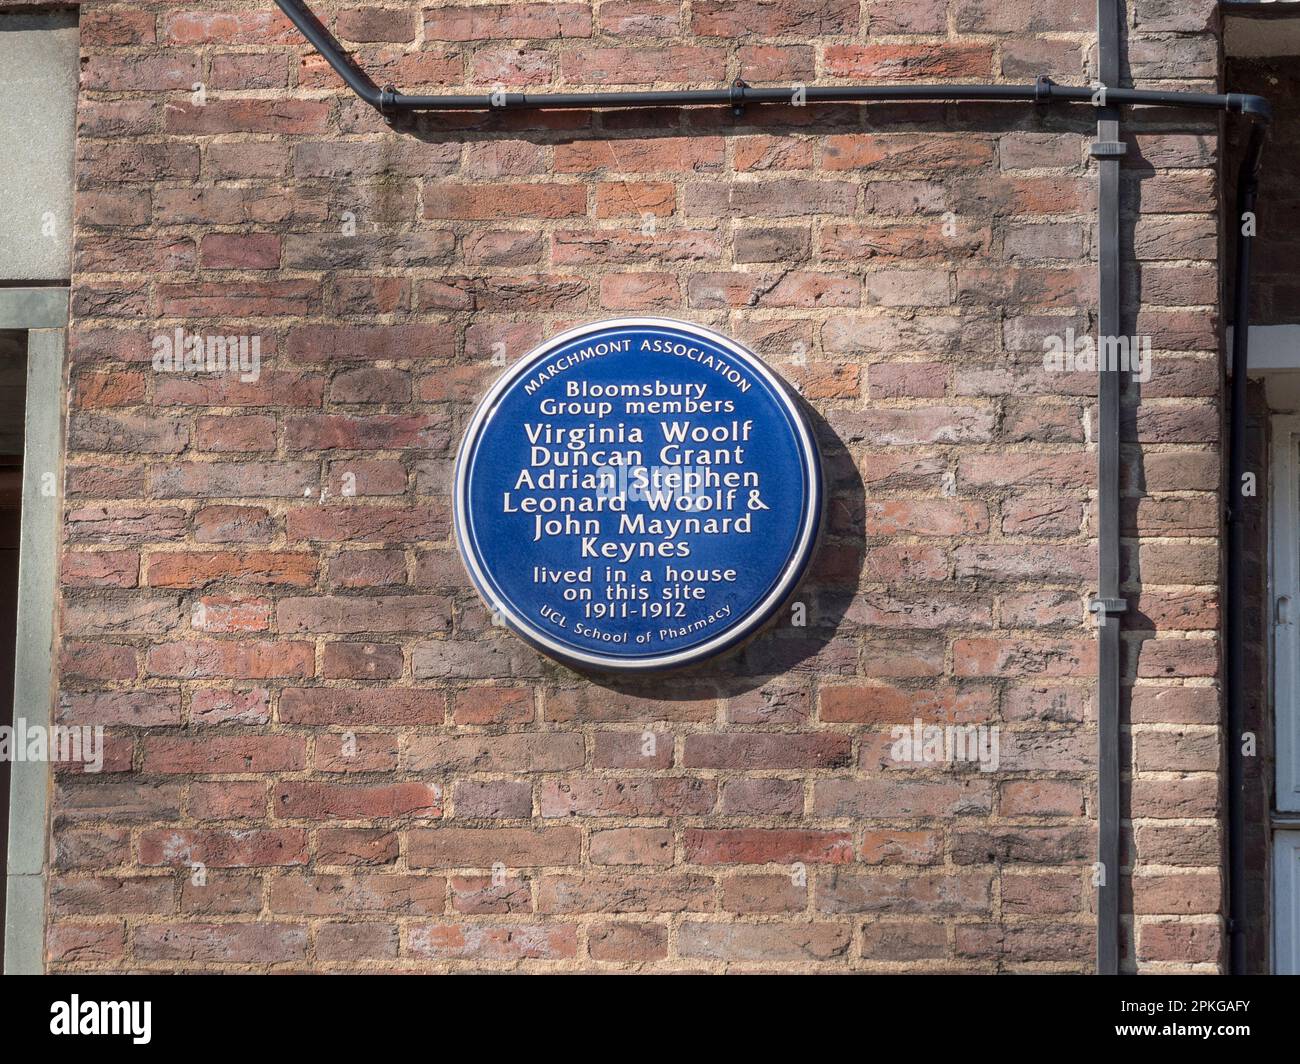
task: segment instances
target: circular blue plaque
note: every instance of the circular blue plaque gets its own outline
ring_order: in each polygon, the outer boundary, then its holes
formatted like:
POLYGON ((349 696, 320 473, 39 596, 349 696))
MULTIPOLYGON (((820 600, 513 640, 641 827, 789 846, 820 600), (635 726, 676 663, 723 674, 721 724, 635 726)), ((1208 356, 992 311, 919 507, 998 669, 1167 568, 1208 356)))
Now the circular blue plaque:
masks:
POLYGON ((454 511, 457 540, 472 580, 497 617, 531 643, 572 665, 603 670, 650 670, 683 666, 709 657, 745 638, 773 614, 794 589, 812 552, 822 512, 819 452, 796 398, 752 352, 712 330, 670 319, 626 318, 584 325, 552 338, 518 361, 495 383, 472 417, 457 459, 454 511))

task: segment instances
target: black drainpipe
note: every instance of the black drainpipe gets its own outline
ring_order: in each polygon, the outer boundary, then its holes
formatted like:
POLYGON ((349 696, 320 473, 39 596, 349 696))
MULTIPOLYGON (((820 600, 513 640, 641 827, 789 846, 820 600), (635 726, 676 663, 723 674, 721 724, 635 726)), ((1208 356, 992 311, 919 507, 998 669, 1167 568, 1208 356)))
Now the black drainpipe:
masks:
MULTIPOLYGON (((565 93, 498 93, 469 95, 407 95, 392 86, 379 87, 300 0, 275 0, 281 10, 359 98, 391 120, 402 113, 459 110, 586 109, 724 105, 739 115, 747 103, 798 105, 807 102, 970 101, 1048 104, 1081 103, 1099 107, 1098 138, 1091 151, 1099 160, 1101 187, 1099 202, 1099 336, 1119 336, 1119 159, 1124 149, 1118 138, 1118 106, 1139 105, 1216 111, 1246 115, 1253 128, 1240 186, 1253 209, 1263 132, 1271 116, 1270 102, 1261 96, 1111 88, 1119 79, 1121 0, 1098 0, 1099 73, 1106 88, 1103 98, 1094 87, 1058 85, 1043 74, 1032 84, 919 84, 754 88, 739 80, 723 89, 565 93)), ((1097 970, 1101 975, 1118 972, 1120 772, 1119 743, 1119 615, 1127 607, 1119 594, 1119 373, 1100 372, 1098 470, 1099 554, 1098 594, 1089 605, 1099 617, 1098 721, 1099 867, 1097 970)), ((1230 461, 1235 484, 1240 485, 1244 430, 1246 343, 1249 289, 1249 237, 1242 233, 1238 245, 1230 461)), ((1242 675, 1240 507, 1232 507, 1229 526, 1228 700, 1230 737, 1241 733, 1240 679, 1242 675)), ((1244 912, 1240 741, 1229 758, 1230 900, 1233 970, 1240 971, 1235 958, 1244 945, 1244 912)))
MULTIPOLYGON (((1120 435, 1122 379, 1118 365, 1108 371, 1104 359, 1098 358, 1098 590, 1089 607, 1098 620, 1097 718, 1098 722, 1098 859, 1096 872, 1098 919, 1096 962, 1098 974, 1113 975, 1119 973, 1121 772, 1120 743, 1121 616, 1128 606, 1120 591, 1120 435)), ((1097 138, 1090 148, 1099 170, 1098 219, 1098 339, 1121 336, 1120 169, 1125 146, 1120 140, 1118 109, 1107 100, 1098 117, 1097 138)), ((1103 86, 1119 82, 1122 0, 1098 0, 1097 9, 1099 75, 1103 86)))
POLYGON ((1228 831, 1229 973, 1247 974, 1247 931, 1245 836, 1245 756, 1243 752, 1245 686, 1248 681, 1245 670, 1246 593, 1244 567, 1246 501, 1258 497, 1257 490, 1245 492, 1250 298, 1250 265, 1254 234, 1259 171, 1266 126, 1254 123, 1238 173, 1235 223, 1237 227, 1232 358, 1231 368, 1227 546, 1228 550, 1226 633, 1227 651, 1228 831))
MULTIPOLYGON (((722 89, 646 91, 610 91, 575 93, 500 93, 465 95, 407 95, 390 86, 381 89, 347 54, 306 5, 296 0, 275 0, 278 6, 359 98, 386 116, 407 112, 462 110, 502 111, 509 110, 628 108, 673 106, 724 105, 739 109, 747 104, 772 103, 798 106, 805 102, 970 101, 995 102, 1080 103, 1096 105, 1093 87, 1059 85, 1043 74, 1032 84, 907 84, 903 85, 751 87, 740 80, 722 89)), ((1249 94, 1221 94, 1113 88, 1105 92, 1110 105, 1148 105, 1230 112, 1261 119, 1271 113, 1267 99, 1249 94)))

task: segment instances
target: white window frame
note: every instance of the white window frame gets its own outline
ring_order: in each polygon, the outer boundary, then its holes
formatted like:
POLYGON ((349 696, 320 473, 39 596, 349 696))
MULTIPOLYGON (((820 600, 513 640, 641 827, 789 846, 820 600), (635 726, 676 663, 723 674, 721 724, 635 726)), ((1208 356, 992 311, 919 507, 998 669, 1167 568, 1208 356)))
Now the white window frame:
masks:
POLYGON ((1272 970, 1274 974, 1300 975, 1300 831, 1276 831, 1274 836, 1273 851, 1274 941, 1272 970))
MULTIPOLYGON (((62 508, 62 434, 69 291, 63 287, 0 289, 0 328, 27 331, 27 380, 18 589, 17 640, 15 650, 14 714, 47 728, 51 723, 54 694, 55 605, 62 508), (45 490, 51 474, 56 491, 45 490)), ((50 764, 15 759, 10 765, 10 794, 6 873, 4 974, 39 974, 45 971, 45 900, 48 866, 50 764)))
POLYGON ((1275 808, 1282 813, 1300 813, 1300 545, 1300 415, 1282 415, 1271 418, 1270 491, 1271 506, 1270 535, 1270 587, 1272 619, 1272 687, 1275 735, 1275 808))

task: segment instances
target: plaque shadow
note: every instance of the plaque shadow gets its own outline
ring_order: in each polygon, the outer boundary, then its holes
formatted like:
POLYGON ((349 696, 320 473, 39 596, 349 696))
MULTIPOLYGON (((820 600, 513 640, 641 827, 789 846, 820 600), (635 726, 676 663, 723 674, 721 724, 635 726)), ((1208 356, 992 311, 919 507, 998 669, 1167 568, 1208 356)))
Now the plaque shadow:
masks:
POLYGON ((570 686, 576 677, 591 687, 583 699, 587 719, 609 718, 590 702, 600 699, 599 689, 631 702, 653 701, 666 704, 661 720, 693 720, 705 712, 703 705, 724 699, 728 723, 798 723, 812 716, 812 683, 815 677, 857 673, 859 650, 856 640, 842 630, 865 564, 865 491, 862 477, 848 449, 826 419, 801 398, 800 403, 821 452, 825 500, 819 534, 803 576, 787 599, 756 632, 713 658, 682 668, 640 676, 581 670, 552 661, 557 686, 570 686))

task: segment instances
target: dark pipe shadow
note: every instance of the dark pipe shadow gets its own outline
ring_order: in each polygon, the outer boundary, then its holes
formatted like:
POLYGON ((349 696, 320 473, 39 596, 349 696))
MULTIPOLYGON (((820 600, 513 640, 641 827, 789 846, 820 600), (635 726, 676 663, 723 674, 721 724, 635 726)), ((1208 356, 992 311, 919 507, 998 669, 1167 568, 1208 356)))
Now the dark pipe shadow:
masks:
POLYGON ((895 132, 998 133, 1014 131, 1051 132, 1083 132, 1096 127, 1091 107, 1065 104, 1037 106, 1021 102, 938 102, 818 103, 800 107, 770 104, 749 105, 739 117, 724 106, 582 110, 462 112, 415 112, 390 116, 387 121, 358 100, 354 103, 372 115, 374 129, 388 128, 429 144, 492 139, 504 135, 546 144, 627 138, 676 137, 693 134, 742 135, 773 132, 823 134, 842 132, 895 132))

